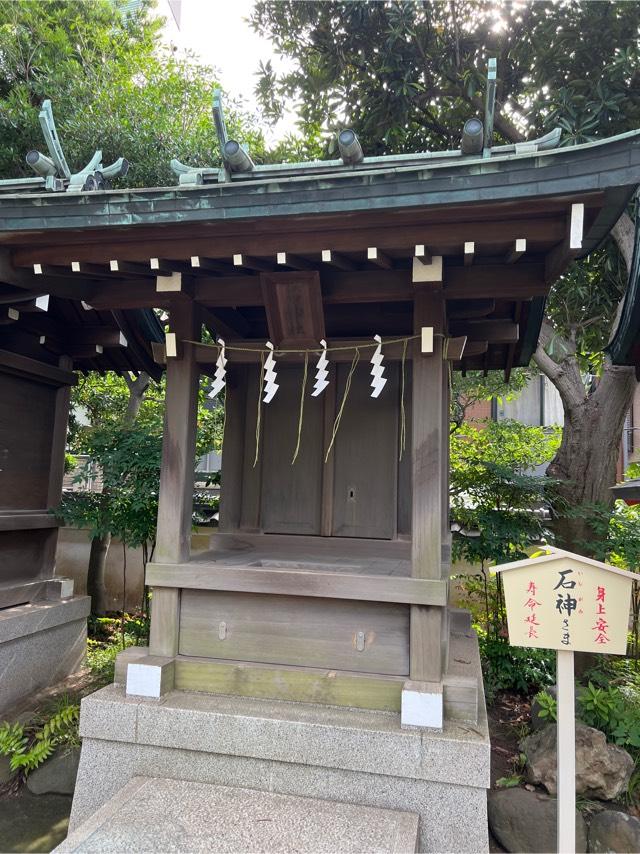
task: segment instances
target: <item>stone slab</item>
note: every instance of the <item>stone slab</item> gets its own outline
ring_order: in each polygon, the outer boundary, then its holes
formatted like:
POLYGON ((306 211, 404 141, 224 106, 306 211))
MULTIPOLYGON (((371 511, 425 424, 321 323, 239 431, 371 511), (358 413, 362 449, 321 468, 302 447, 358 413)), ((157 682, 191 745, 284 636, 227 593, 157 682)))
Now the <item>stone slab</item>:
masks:
POLYGON ((356 852, 412 852, 416 851, 419 817, 415 813, 203 783, 160 778, 135 777, 55 850, 59 854, 71 852, 116 852, 127 851, 148 852, 218 852, 225 854, 242 851, 277 852, 343 852, 349 854, 356 852))
POLYGON ((90 739, 84 739, 70 825, 73 832, 113 796, 134 776, 165 776, 170 778, 331 800, 339 802, 415 812, 420 816, 419 852, 455 852, 462 854, 488 851, 488 830, 485 788, 451 785, 386 775, 383 767, 378 774, 347 771, 338 769, 225 755, 90 739))
POLYGON ((155 746, 339 768, 346 770, 388 774, 469 786, 490 787, 489 766, 490 748, 486 716, 476 725, 446 721, 442 731, 425 734, 419 730, 402 730, 398 714, 290 702, 173 691, 156 700, 125 696, 123 686, 111 685, 83 699, 80 723, 81 737, 135 742, 155 746))
POLYGON ((40 602, 8 609, 0 613, 0 716, 30 694, 64 679, 82 666, 86 654, 87 618, 90 604, 90 597, 75 597, 71 599, 55 602, 40 602))
POLYGON ((91 601, 89 596, 76 596, 69 599, 59 600, 44 600, 0 610, 0 644, 17 639, 68 623, 72 621, 86 618, 89 614, 91 601))

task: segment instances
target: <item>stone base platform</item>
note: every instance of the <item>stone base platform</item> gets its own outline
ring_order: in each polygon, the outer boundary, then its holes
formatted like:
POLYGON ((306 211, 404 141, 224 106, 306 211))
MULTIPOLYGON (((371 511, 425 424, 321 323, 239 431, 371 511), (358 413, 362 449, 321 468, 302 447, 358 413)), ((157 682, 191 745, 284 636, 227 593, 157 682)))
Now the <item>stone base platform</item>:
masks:
POLYGON ((43 600, 0 610, 0 716, 30 694, 63 679, 78 669, 82 665, 86 652, 87 625, 86 620, 90 610, 90 596, 73 596, 65 599, 43 600))
MULTIPOLYGON (((166 778, 327 800, 339 803, 413 812, 419 814, 419 852, 480 852, 488 850, 486 791, 490 784, 490 747, 484 700, 481 696, 477 725, 445 719, 442 732, 400 727, 400 714, 276 700, 171 691, 158 700, 125 695, 124 685, 111 685, 82 700, 80 727, 83 744, 70 825, 73 833, 135 776, 166 778)), ((475 660, 471 650, 465 661, 475 660)))
POLYGON ((376 852, 383 854, 409 854, 416 851, 419 817, 415 813, 367 807, 202 783, 143 777, 135 777, 55 850, 54 854, 73 852, 176 852, 216 852, 231 854, 244 851, 285 854, 306 852, 354 854, 376 852))

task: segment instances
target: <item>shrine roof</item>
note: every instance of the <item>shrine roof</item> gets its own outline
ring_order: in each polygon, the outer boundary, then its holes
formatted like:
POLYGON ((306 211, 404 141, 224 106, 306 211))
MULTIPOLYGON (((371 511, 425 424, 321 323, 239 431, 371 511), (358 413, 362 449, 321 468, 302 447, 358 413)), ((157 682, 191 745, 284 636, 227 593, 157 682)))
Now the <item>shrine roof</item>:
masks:
POLYGON ((494 203, 552 197, 556 199, 592 192, 605 192, 606 199, 596 227, 586 235, 581 255, 590 252, 607 234, 640 181, 640 130, 575 146, 533 151, 494 148, 490 157, 447 152, 367 158, 355 166, 334 162, 256 167, 255 171, 234 175, 232 180, 201 185, 121 190, 0 193, 0 235, 35 230, 128 227, 190 223, 341 214, 494 203))
MULTIPOLYGON (((541 150, 535 142, 492 149, 488 157, 446 152, 364 159, 354 166, 336 162, 259 166, 248 172, 204 175, 202 184, 127 190, 84 189, 42 193, 0 191, 0 302, 9 306, 17 289, 73 302, 76 313, 82 299, 94 312, 168 308, 172 295, 160 281, 161 277, 185 276, 185 287, 207 311, 213 334, 258 341, 272 335, 261 281, 265 273, 291 277, 294 271, 310 271, 330 338, 403 335, 411 332, 415 283, 437 281, 446 302, 449 336, 468 338, 467 348, 454 366, 463 369, 505 369, 527 364, 537 343, 547 291, 572 260, 592 252, 607 236, 640 183, 640 130, 582 145, 541 150), (435 279, 425 268, 440 269, 435 279)), ((125 353, 109 353, 103 360, 128 359, 125 353)))

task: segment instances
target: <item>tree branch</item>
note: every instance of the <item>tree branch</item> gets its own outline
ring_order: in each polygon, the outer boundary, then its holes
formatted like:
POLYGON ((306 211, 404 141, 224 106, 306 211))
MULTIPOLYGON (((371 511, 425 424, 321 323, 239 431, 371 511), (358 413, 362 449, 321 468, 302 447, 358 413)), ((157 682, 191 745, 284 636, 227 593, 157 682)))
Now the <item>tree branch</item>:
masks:
POLYGON ((634 244, 635 230, 635 225, 628 214, 624 212, 614 226, 611 233, 624 259, 628 271, 630 272, 631 268, 634 244))
POLYGON ((533 357, 533 361, 542 372, 553 383, 561 397, 566 412, 570 412, 583 403, 586 396, 585 391, 577 361, 572 353, 570 343, 561 338, 568 355, 559 363, 550 357, 544 348, 550 344, 552 336, 558 337, 547 320, 542 325, 538 345, 533 357))

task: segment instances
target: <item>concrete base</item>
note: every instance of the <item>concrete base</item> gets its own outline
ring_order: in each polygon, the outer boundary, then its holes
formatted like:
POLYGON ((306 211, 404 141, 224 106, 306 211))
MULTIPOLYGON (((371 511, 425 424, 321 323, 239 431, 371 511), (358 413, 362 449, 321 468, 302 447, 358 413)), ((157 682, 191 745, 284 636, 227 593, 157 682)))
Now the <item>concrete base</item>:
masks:
POLYGON ((241 852, 292 854, 302 852, 341 852, 345 854, 376 851, 380 854, 412 854, 417 848, 418 816, 412 813, 335 803, 330 801, 281 795, 246 789, 156 778, 135 777, 52 853, 77 852, 211 852, 234 854, 241 852))
POLYGON ((483 852, 488 850, 486 790, 489 786, 490 745, 483 701, 478 725, 445 721, 442 732, 400 728, 400 715, 326 706, 172 691, 158 700, 126 696, 124 686, 112 685, 83 700, 80 727, 83 743, 70 827, 73 832, 134 776, 163 777, 336 801, 342 803, 416 812, 420 817, 419 851, 483 852))
POLYGON ((79 669, 85 659, 87 631, 86 619, 90 610, 90 598, 86 596, 77 596, 65 600, 51 601, 46 600, 0 610, 0 716, 30 694, 53 684, 79 669))

